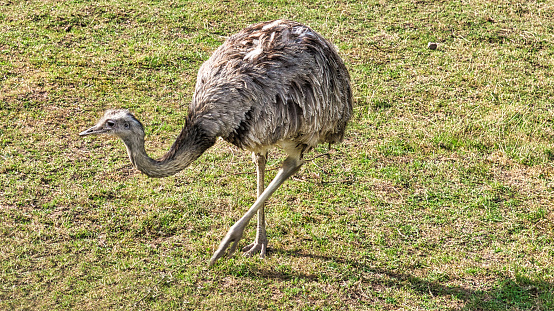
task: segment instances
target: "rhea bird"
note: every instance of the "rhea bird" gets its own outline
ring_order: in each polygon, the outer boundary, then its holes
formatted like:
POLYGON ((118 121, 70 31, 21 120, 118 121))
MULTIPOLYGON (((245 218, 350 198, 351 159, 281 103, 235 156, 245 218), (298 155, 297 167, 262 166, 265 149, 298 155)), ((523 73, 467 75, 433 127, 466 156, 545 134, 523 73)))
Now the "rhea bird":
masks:
POLYGON ((226 253, 231 257, 248 223, 257 212, 257 227, 255 241, 243 249, 246 255, 260 254, 262 258, 266 255, 268 241, 264 209, 264 204, 282 183, 298 171, 304 162, 303 154, 321 143, 338 143, 342 141, 347 124, 352 114, 352 94, 349 74, 334 45, 310 28, 294 21, 276 20, 252 25, 229 37, 199 69, 195 90, 182 131, 167 153, 157 160, 150 158, 145 151, 144 142, 145 133, 143 125, 132 113, 124 109, 108 110, 96 125, 80 133, 81 136, 96 134, 110 134, 121 138, 125 144, 131 162, 139 170, 150 177, 164 177, 173 175, 184 169, 216 143, 218 137, 242 149, 251 150, 257 173, 257 199, 251 207, 229 230, 210 260, 210 266, 226 253), (287 155, 280 169, 268 187, 264 189, 264 176, 268 150, 275 146, 280 147, 287 155))

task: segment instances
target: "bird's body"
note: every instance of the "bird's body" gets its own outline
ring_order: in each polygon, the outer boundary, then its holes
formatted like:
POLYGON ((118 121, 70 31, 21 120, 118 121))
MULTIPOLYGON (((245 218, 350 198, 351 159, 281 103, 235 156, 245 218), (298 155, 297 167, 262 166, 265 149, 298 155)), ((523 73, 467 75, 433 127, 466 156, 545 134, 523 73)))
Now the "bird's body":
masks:
POLYGON ((263 213, 263 203, 284 181, 301 167, 303 153, 321 143, 336 143, 341 141, 352 112, 352 96, 348 72, 343 62, 332 45, 318 34, 306 26, 292 21, 277 20, 252 25, 227 39, 200 68, 194 94, 184 128, 168 152, 157 161, 147 156, 144 147, 144 131, 141 123, 126 110, 109 110, 93 128, 81 133, 81 135, 109 133, 119 136, 125 143, 132 163, 144 173, 152 177, 162 177, 172 175, 183 169, 214 144, 218 136, 241 148, 251 151, 258 170, 258 199, 246 215, 233 226, 212 259, 212 263, 219 258, 232 242, 230 253, 234 251, 245 227, 255 212, 258 212, 258 234, 255 243, 246 248, 251 255, 253 251, 260 251, 264 256, 267 243, 263 213), (285 161, 282 169, 265 191, 263 183, 266 157, 269 148, 280 145, 289 156, 285 161))
POLYGON ((210 59, 202 65, 199 71, 195 92, 189 113, 200 116, 206 127, 214 130, 213 134, 222 137, 229 142, 239 147, 255 152, 263 152, 270 146, 285 140, 292 140, 298 143, 313 147, 322 142, 337 142, 341 140, 352 110, 350 85, 347 71, 331 44, 307 27, 297 23, 288 21, 275 21, 255 25, 247 28, 230 38, 214 52, 210 59))

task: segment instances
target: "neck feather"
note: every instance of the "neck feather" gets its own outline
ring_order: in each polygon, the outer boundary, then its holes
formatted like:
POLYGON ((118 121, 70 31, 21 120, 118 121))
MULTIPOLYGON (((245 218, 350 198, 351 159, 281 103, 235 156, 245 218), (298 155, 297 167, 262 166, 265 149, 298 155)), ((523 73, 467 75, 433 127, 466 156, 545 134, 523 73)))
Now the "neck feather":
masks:
POLYGON ((216 138, 210 136, 197 124, 192 124, 187 119, 187 123, 174 143, 168 152, 158 160, 153 159, 148 156, 145 150, 143 137, 133 137, 123 138, 128 152, 129 157, 134 166, 142 172, 150 177, 165 177, 173 175, 186 168, 209 148, 215 144, 216 138))

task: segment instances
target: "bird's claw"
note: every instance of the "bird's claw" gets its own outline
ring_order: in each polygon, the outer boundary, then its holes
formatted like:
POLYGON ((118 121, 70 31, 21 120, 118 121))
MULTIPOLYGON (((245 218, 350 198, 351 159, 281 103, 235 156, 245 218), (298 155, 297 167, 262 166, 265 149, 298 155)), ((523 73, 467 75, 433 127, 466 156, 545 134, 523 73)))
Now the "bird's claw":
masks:
POLYGON ((250 257, 254 255, 258 252, 259 252, 260 256, 260 258, 264 258, 266 254, 267 244, 267 242, 261 242, 255 241, 242 249, 242 252, 243 250, 245 256, 250 257))
POLYGON ((226 256, 231 257, 235 251, 242 236, 244 228, 240 229, 234 228, 236 227, 231 227, 231 228, 225 237, 220 244, 218 248, 214 253, 210 260, 209 264, 210 266, 214 265, 216 261, 224 255, 226 250, 229 249, 226 256))

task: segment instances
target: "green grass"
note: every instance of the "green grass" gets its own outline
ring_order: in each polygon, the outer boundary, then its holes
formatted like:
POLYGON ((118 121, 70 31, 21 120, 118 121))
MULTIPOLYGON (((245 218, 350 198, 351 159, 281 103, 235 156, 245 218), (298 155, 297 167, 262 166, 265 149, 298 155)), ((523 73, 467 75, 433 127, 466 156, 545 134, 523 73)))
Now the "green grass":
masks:
MULTIPOLYGON (((0 301, 0 309, 33 310, 61 309, 212 310, 268 309, 273 310, 554 310, 554 5, 549 1, 501 2, 373 1, 94 1, 0 1, 0 301), (132 109, 147 127, 147 151, 156 158, 167 150, 183 125, 198 69, 225 37, 254 22, 284 17, 306 23, 337 45, 350 71, 355 98, 355 114, 343 144, 331 151, 331 158, 319 157, 310 161, 269 200, 267 220, 271 246, 267 259, 234 257, 208 269, 207 262, 228 229, 255 201, 255 173, 249 154, 220 141, 189 168, 172 177, 152 180, 130 167, 122 142, 112 138, 81 138, 76 134, 92 125, 107 107, 132 109), (439 42, 437 51, 427 49, 427 42, 439 42)), ((268 167, 279 167, 283 154, 272 152, 268 167)), ((240 246, 254 238, 255 227, 250 225, 240 246)), ((306 157, 310 158, 328 151, 323 146, 306 157)))

